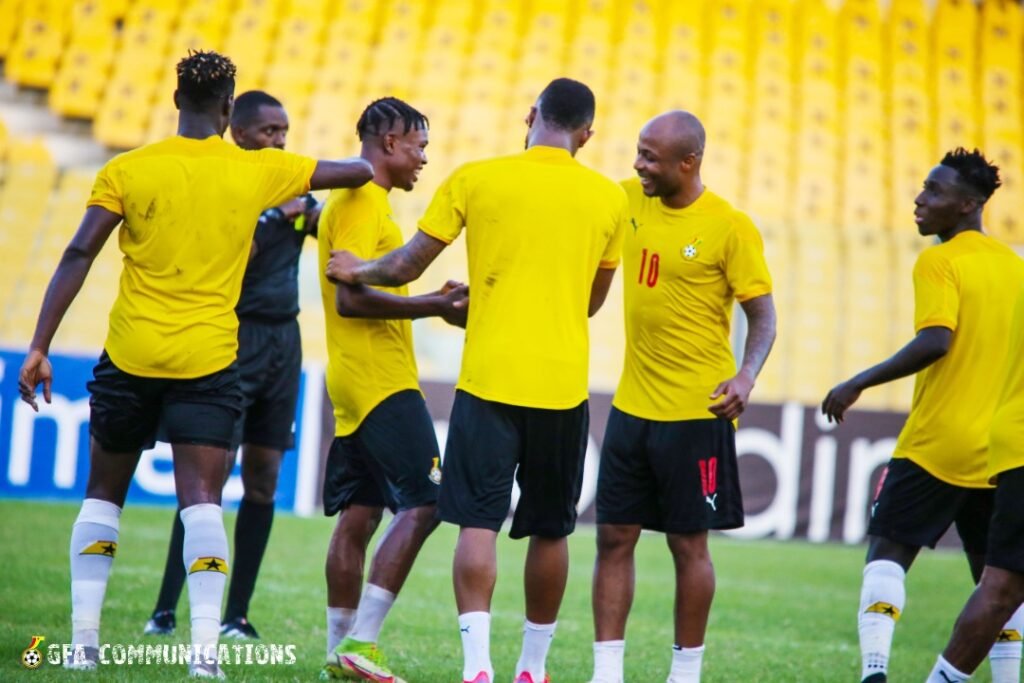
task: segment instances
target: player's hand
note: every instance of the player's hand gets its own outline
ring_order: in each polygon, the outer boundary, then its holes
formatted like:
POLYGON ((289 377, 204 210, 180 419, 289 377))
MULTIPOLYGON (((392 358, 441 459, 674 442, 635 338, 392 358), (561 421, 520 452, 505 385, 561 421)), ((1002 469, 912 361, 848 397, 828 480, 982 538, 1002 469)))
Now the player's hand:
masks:
POLYGON ((52 368, 46 354, 33 348, 28 353, 19 373, 19 390, 21 399, 27 403, 37 412, 39 410, 37 402, 36 387, 42 382, 43 388, 43 397, 46 403, 51 404, 52 368))
POLYGON ((862 388, 851 379, 837 385, 829 391, 822 403, 821 412, 828 418, 829 422, 842 423, 844 419, 844 414, 858 399, 862 392, 862 388))
POLYGON ((323 206, 323 202, 318 202, 317 204, 306 211, 305 226, 305 232, 309 235, 317 236, 318 232, 318 225, 323 206))
POLYGON ((326 277, 333 283, 359 284, 357 277, 357 270, 365 262, 347 250, 336 251, 332 251, 326 270, 326 277))
POLYGON ((299 216, 303 214, 306 207, 306 203, 304 197, 297 197, 278 207, 289 221, 293 221, 299 216))
POLYGON ((745 373, 741 372, 732 378, 719 384, 709 397, 713 400, 721 397, 721 400, 709 406, 709 411, 715 415, 730 420, 735 420, 740 416, 747 406, 750 394, 754 385, 754 380, 745 373))
POLYGON ((442 308, 440 316, 445 322, 456 327, 465 328, 467 323, 469 303, 469 288, 465 284, 450 280, 436 293, 442 298, 442 308))

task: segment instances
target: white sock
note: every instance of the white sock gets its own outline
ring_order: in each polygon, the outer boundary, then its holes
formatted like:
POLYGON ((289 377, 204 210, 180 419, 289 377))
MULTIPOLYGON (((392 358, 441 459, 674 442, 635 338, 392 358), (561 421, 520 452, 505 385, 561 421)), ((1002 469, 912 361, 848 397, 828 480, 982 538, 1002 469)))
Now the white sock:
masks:
POLYGON ((355 640, 362 642, 376 643, 384 620, 395 601, 397 595, 378 586, 368 583, 364 588, 357 611, 356 619, 349 636, 355 640))
POLYGON ((624 683, 624 658, 625 640, 616 640, 614 641, 599 641, 593 643, 594 661, 594 674, 592 678, 592 683, 624 683))
POLYGON ((228 569, 228 543, 224 527, 221 507, 213 504, 197 504, 182 510, 180 514, 184 528, 183 557, 186 571, 191 620, 191 644, 203 648, 204 655, 212 648, 211 658, 215 658, 220 628, 221 605, 228 569))
POLYGON ((99 647, 100 617, 108 579, 117 548, 121 508, 115 504, 97 499, 87 498, 83 502, 78 516, 73 526, 69 548, 71 579, 73 644, 91 647, 99 647))
POLYGON ((545 677, 546 667, 546 658, 555 633, 556 623, 546 624, 537 624, 525 619, 524 624, 521 654, 515 669, 516 676, 523 672, 528 672, 535 683, 542 683, 545 677))
POLYGON ((687 648, 673 645, 672 665, 668 680, 669 683, 700 683, 702 659, 705 648, 703 645, 693 648, 687 648))
POLYGON ((970 680, 970 675, 964 673, 955 668, 940 655, 932 671, 926 681, 926 683, 962 683, 970 680))
POLYGON ((864 567, 858 622, 862 660, 862 679, 876 673, 886 673, 895 625, 903 611, 905 603, 905 572, 899 564, 886 560, 877 560, 869 563, 864 567))
POLYGON ((1020 675, 1022 652, 1022 634, 1024 634, 1024 604, 1014 613, 1002 629, 996 642, 990 650, 989 657, 992 674, 992 683, 1020 683, 1020 675))
POLYGON ((355 609, 332 607, 326 607, 327 635, 327 657, 330 658, 335 648, 346 636, 350 631, 355 621, 357 610, 355 609))
POLYGON ((485 672, 490 680, 494 679, 494 674, 490 656, 489 643, 491 615, 487 612, 469 612, 459 615, 458 619, 464 654, 464 660, 463 677, 464 681, 471 681, 481 672, 485 672))

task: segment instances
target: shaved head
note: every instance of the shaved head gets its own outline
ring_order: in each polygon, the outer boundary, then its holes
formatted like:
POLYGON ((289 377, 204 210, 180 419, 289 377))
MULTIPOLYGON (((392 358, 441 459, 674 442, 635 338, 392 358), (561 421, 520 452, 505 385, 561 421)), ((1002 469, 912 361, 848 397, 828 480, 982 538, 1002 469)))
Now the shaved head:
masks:
POLYGON ((680 160, 689 154, 702 155, 706 140, 704 127, 696 116, 688 112, 680 110, 673 110, 660 115, 649 121, 641 131, 641 136, 657 140, 663 150, 680 160))
POLYGON ((699 194, 703 187, 699 178, 701 162, 705 144, 705 130, 699 119, 691 113, 674 109, 651 119, 640 132, 634 169, 638 172, 645 195, 660 197, 669 204, 681 203, 684 207, 691 197, 699 194))

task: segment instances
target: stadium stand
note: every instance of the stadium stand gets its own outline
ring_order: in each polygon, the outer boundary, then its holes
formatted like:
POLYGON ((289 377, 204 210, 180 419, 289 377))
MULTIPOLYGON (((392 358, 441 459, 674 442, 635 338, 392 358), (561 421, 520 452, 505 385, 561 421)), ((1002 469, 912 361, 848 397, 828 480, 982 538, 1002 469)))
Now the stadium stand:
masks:
MULTIPOLYGON (((781 335, 758 388, 758 399, 816 402, 832 383, 893 350, 913 332, 910 268, 924 245, 909 219, 921 181, 942 151, 955 146, 980 146, 1001 165, 1004 181, 986 216, 989 230, 1012 243, 1024 243, 1024 112, 1021 104, 1024 27, 1018 2, 946 0, 690 0, 684 3, 667 0, 436 0, 0 0, 0 51, 6 80, 28 89, 48 89, 48 105, 57 115, 93 120, 92 135, 113 152, 174 134, 173 64, 188 48, 222 49, 239 64, 238 91, 263 87, 284 101, 291 117, 290 149, 326 157, 355 152, 354 120, 366 101, 387 94, 406 97, 432 119, 430 164, 417 191, 393 198, 400 221, 410 232, 437 184, 460 162, 517 148, 524 114, 542 85, 559 74, 587 80, 598 96, 597 134, 580 159, 614 178, 630 176, 637 130, 648 117, 673 106, 690 109, 705 121, 709 142, 704 164, 708 185, 757 217, 776 280, 781 335)), ((0 120, 0 259, 12 266, 0 270, 0 343, 21 346, 27 341, 45 282, 76 222, 91 182, 92 169, 57 168, 42 141, 13 139, 0 120)), ((66 348, 98 349, 118 273, 116 250, 108 247, 58 342, 66 348)), ((613 389, 621 361, 621 301, 615 296, 594 322, 594 387, 613 389)), ((423 321, 420 352, 424 373, 451 371, 450 350, 459 335, 435 321, 423 321)), ((323 358, 322 325, 314 297, 302 315, 307 358, 323 358)), ((447 249, 420 287, 465 277, 464 255, 447 249)), ((864 395, 865 407, 904 408, 910 400, 905 382, 864 395)), ((315 272, 304 265, 304 286, 315 287, 315 272)))

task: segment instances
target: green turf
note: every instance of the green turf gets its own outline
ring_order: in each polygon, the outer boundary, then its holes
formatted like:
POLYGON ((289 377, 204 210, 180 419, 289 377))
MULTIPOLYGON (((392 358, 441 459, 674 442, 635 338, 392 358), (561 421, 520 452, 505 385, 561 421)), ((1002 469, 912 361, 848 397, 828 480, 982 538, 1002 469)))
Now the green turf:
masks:
MULTIPOLYGON (((716 538, 712 542, 719 585, 706 643, 705 682, 834 682, 859 680, 859 661, 855 620, 863 555, 862 548, 716 538)), ((69 639, 68 538, 78 505, 0 501, 0 546, 3 550, 0 586, 0 681, 33 680, 159 681, 184 679, 184 666, 105 666, 96 674, 65 672, 47 663, 35 672, 22 669, 18 658, 32 635, 44 635, 48 644, 69 639)), ((323 559, 333 520, 277 516, 250 617, 267 643, 295 644, 297 661, 292 665, 226 667, 230 680, 315 680, 324 652, 324 598, 323 559)), ((461 652, 450 581, 450 561, 455 535, 453 529, 443 525, 428 542, 382 633, 382 644, 396 670, 412 683, 455 682, 461 680, 461 652)), ((890 681, 924 681, 970 589, 965 560, 954 552, 926 552, 907 578, 908 606, 898 628, 890 681)), ((170 510, 130 506, 124 513, 118 555, 107 595, 101 640, 112 644, 171 642, 175 640, 143 638, 140 631, 155 600, 172 514, 170 510)), ((637 595, 627 635, 627 681, 664 681, 670 664, 672 589, 671 564, 662 538, 650 534, 639 542, 637 595)), ((571 577, 548 667, 555 683, 580 683, 590 679, 592 631, 589 602, 589 582, 593 558, 593 528, 583 527, 573 536, 571 577)), ((509 683, 518 653, 522 615, 521 571, 524 543, 501 539, 499 578, 494 604, 492 651, 498 683, 509 683)), ((178 624, 187 623, 187 608, 183 597, 178 624)), ((987 664, 975 680, 989 681, 987 664)), ((227 515, 230 538, 235 516, 227 515)))

